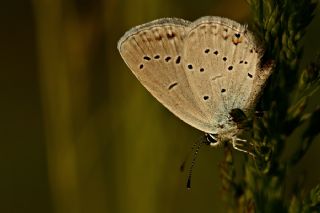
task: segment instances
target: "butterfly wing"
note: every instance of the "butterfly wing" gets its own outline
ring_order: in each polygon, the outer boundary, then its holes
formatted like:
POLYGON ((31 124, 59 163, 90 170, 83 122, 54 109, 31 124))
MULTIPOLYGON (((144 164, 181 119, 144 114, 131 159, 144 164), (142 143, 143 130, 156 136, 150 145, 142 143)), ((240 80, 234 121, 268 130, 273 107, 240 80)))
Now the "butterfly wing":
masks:
POLYGON ((209 117, 204 114, 199 107, 190 88, 182 63, 183 59, 182 52, 185 36, 189 28, 190 22, 180 19, 166 18, 153 21, 136 27, 127 32, 118 42, 118 48, 122 57, 134 74, 147 90, 167 108, 178 117, 187 123, 203 131, 208 131, 211 129, 209 117))
POLYGON ((254 105, 261 88, 267 78, 271 72, 271 69, 260 70, 259 65, 261 55, 253 37, 247 30, 245 26, 243 26, 238 23, 228 19, 219 17, 203 17, 192 23, 185 39, 183 52, 184 62, 183 66, 185 67, 187 77, 195 99, 199 103, 200 109, 205 115, 211 119, 213 128, 212 132, 217 132, 218 127, 224 126, 228 119, 231 109, 238 108, 245 110, 245 111, 254 105))

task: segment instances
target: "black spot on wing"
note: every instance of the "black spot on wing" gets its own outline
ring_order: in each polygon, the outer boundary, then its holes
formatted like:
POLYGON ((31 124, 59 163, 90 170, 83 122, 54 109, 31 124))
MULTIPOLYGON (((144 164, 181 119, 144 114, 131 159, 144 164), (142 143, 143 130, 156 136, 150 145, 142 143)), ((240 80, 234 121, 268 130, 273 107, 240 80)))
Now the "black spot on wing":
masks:
POLYGON ((144 56, 143 59, 147 61, 151 60, 151 58, 147 56, 144 56))
POLYGON ((165 59, 166 62, 169 62, 171 59, 170 55, 169 57, 168 55, 165 59))
POLYGON ((175 64, 179 64, 181 60, 181 56, 179 56, 177 57, 175 62, 177 63, 175 64))
POLYGON ((170 84, 168 88, 170 90, 174 88, 174 87, 178 85, 178 84, 179 83, 175 82, 171 84, 170 84))

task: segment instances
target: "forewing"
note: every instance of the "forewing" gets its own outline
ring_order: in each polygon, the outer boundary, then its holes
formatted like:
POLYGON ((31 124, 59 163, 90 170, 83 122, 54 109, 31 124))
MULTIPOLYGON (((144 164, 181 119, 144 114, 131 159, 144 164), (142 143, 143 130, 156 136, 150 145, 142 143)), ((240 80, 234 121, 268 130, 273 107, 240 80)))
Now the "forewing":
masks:
POLYGON ((187 123, 201 130, 206 131, 210 129, 209 118, 199 108, 188 83, 182 63, 183 59, 182 55, 182 51, 185 37, 188 30, 190 22, 180 19, 164 18, 134 28, 127 32, 118 42, 118 48, 122 57, 134 74, 147 90, 167 108, 178 117, 187 123))

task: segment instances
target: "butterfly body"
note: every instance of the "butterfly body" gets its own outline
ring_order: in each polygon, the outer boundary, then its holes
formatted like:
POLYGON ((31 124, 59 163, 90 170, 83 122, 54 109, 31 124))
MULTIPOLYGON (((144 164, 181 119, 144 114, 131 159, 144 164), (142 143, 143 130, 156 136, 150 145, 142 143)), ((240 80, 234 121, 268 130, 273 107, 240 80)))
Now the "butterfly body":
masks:
POLYGON ((175 18, 166 18, 157 20, 135 27, 127 32, 118 42, 118 48, 122 57, 134 74, 147 90, 160 102, 175 115, 188 124, 206 133, 216 136, 219 141, 228 140, 236 140, 240 130, 230 114, 233 109, 240 109, 245 112, 253 110, 265 82, 271 73, 271 66, 261 68, 260 63, 262 54, 262 50, 246 27, 236 22, 226 18, 211 16, 207 16, 191 22, 175 18))

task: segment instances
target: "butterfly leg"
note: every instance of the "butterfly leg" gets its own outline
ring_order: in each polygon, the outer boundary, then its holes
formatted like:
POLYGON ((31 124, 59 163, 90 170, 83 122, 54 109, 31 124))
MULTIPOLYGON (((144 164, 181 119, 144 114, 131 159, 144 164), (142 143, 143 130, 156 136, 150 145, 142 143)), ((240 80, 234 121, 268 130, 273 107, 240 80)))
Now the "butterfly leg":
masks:
POLYGON ((247 140, 242 139, 234 137, 233 136, 232 141, 233 148, 239 151, 244 152, 248 154, 249 154, 254 157, 254 154, 249 151, 242 148, 239 147, 242 147, 244 146, 244 143, 237 143, 237 141, 243 142, 247 142, 247 140))

